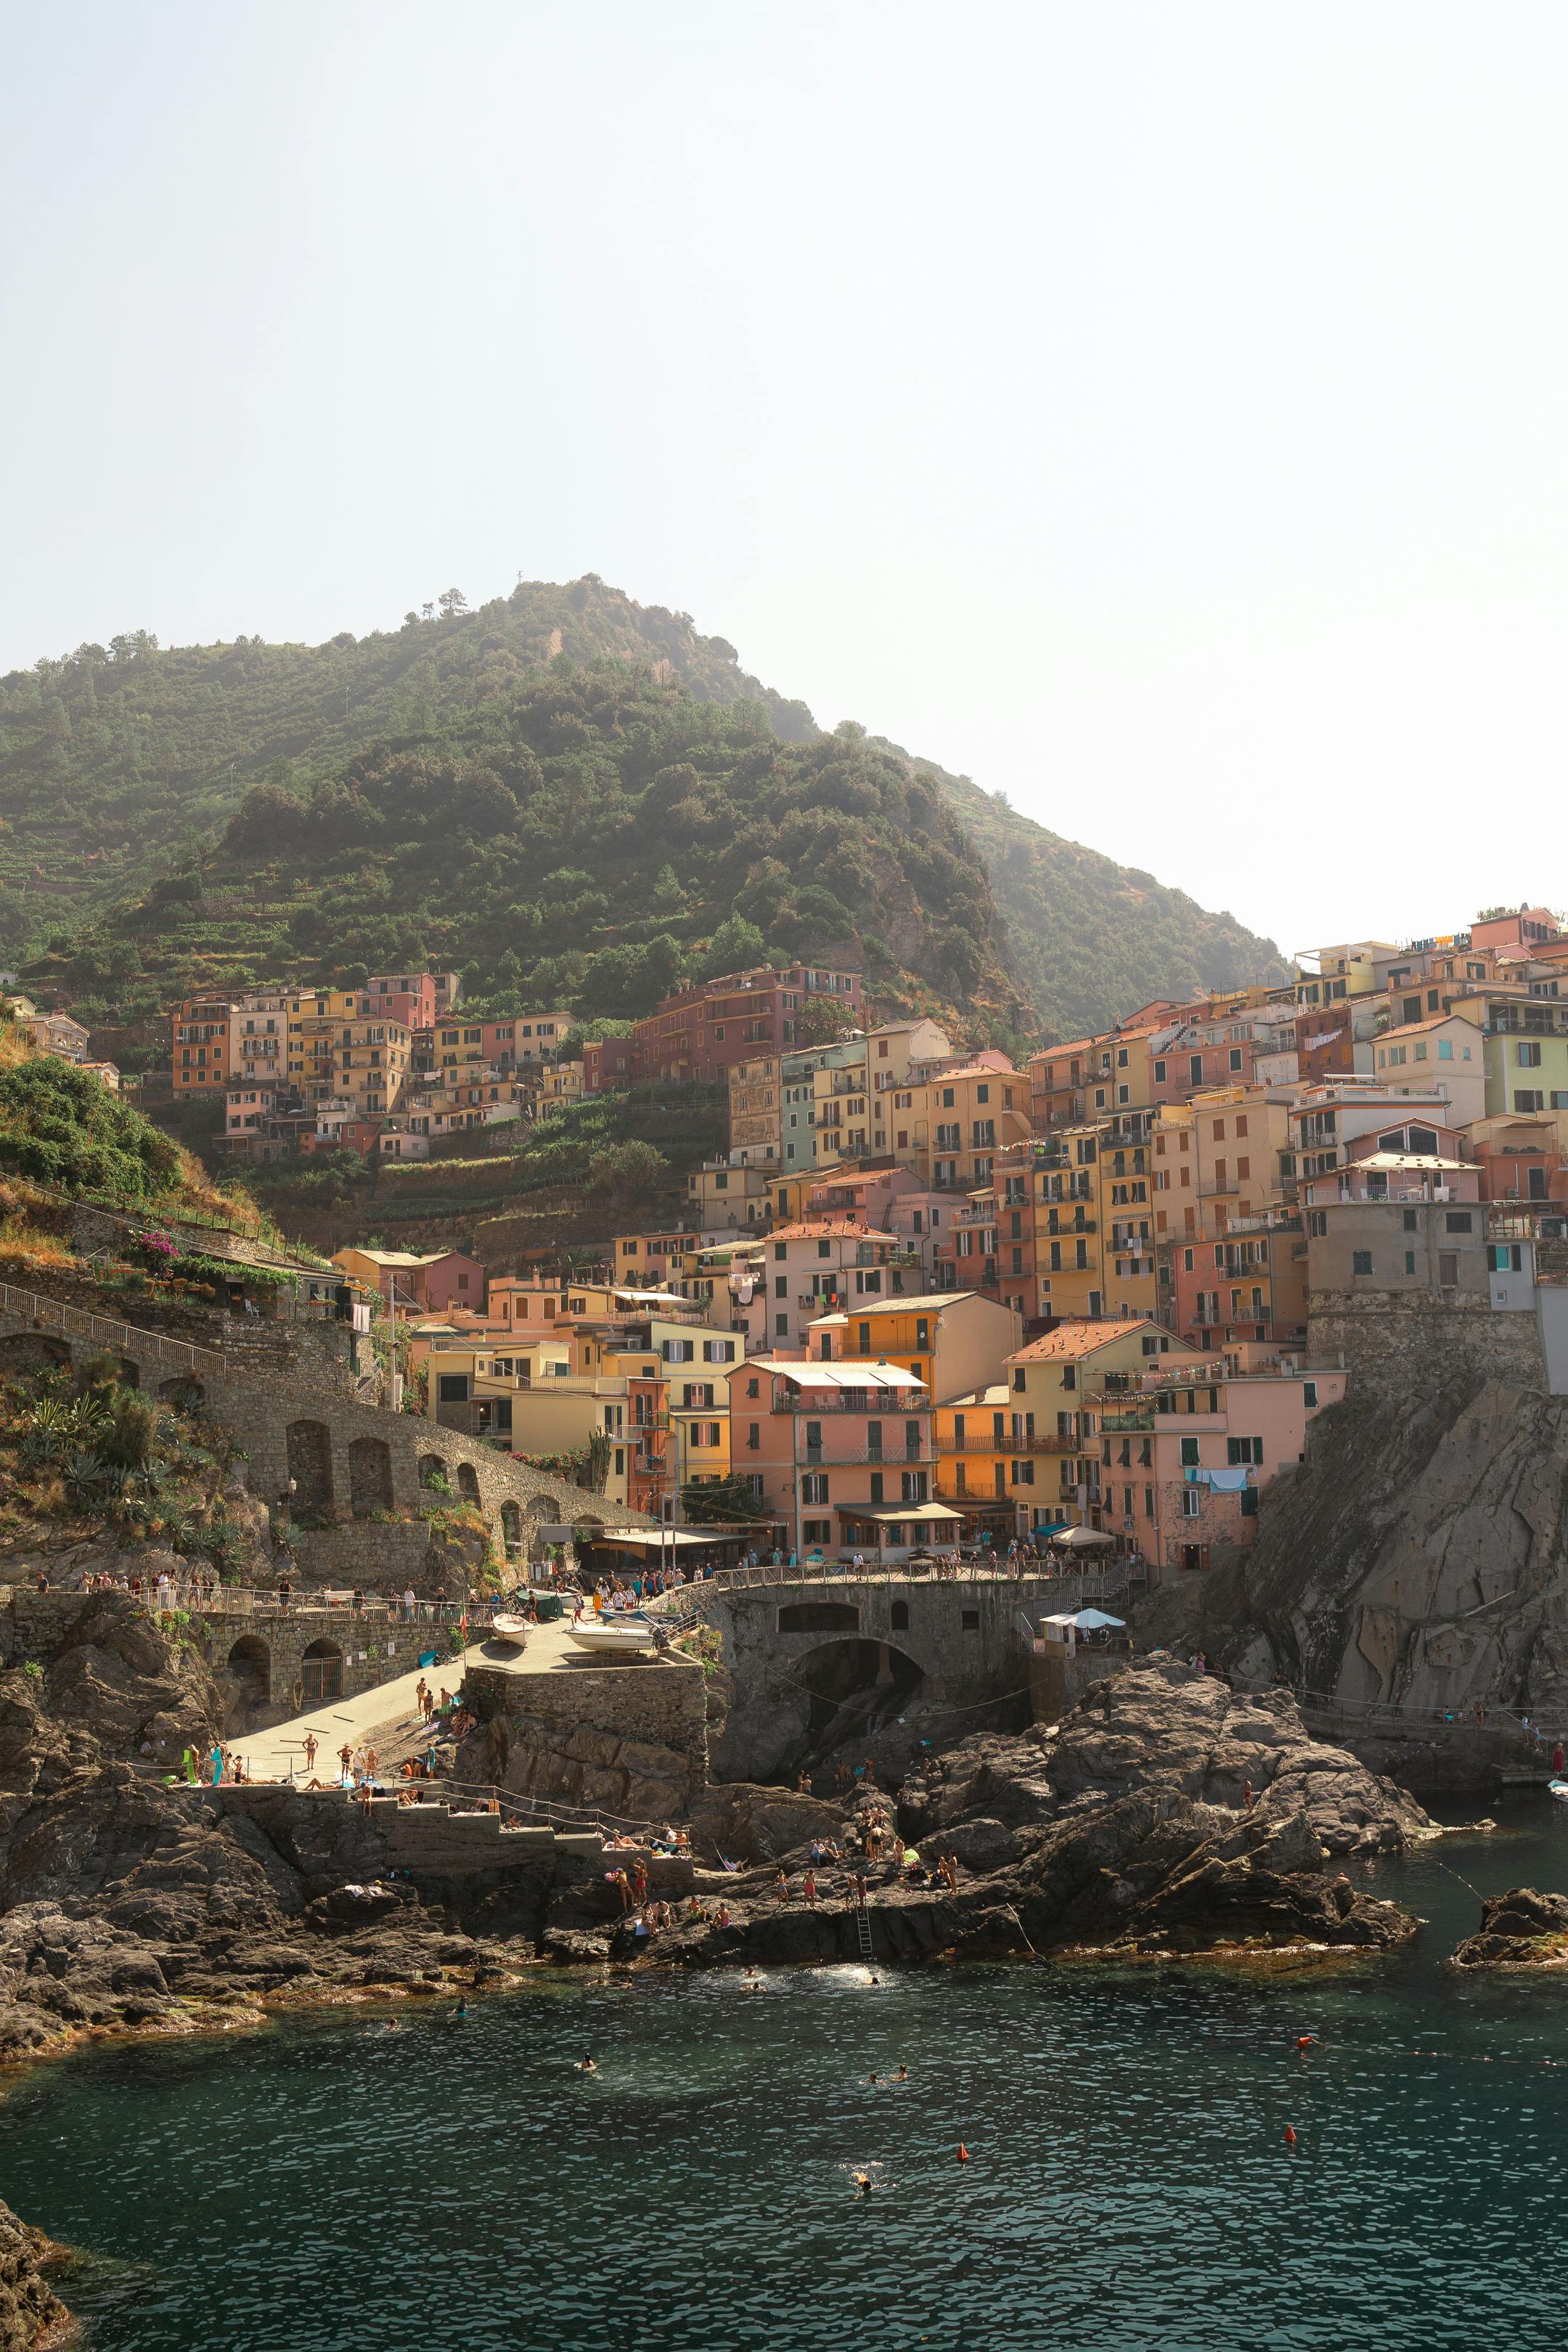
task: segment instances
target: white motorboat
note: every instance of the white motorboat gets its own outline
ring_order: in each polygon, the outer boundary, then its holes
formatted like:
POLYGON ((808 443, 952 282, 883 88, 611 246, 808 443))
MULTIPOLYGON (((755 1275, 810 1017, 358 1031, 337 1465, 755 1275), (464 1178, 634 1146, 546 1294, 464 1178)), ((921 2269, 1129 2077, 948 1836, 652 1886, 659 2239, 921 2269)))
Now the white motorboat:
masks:
POLYGON ((520 1649, 526 1647, 531 1629, 528 1620, 511 1613, 499 1613, 491 1620, 491 1630, 497 1638, 520 1649))
POLYGON ((600 1654, 633 1654, 655 1647, 656 1628, 645 1616, 618 1612, 594 1620, 587 1616, 568 1628, 569 1639, 582 1649, 600 1654))

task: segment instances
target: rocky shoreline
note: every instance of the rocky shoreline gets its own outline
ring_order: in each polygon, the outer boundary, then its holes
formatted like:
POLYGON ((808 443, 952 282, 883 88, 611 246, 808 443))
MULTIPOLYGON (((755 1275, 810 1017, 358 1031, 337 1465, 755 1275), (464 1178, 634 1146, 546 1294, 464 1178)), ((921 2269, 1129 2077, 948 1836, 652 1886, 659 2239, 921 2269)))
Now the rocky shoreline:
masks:
POLYGON ((1060 1724, 971 1740, 925 1760, 896 1793, 863 1787, 850 1804, 745 1784, 703 1790, 689 1817, 689 1855, 646 1853, 647 1894, 632 1907, 609 1854, 547 1839, 498 1867, 397 1867, 387 1830, 343 1798, 262 1785, 237 1810, 134 1768, 126 1756, 208 1737, 217 1696, 194 1650, 177 1651, 127 1595, 86 1595, 44 1672, 12 1665, 0 1688, 0 2063, 30 2060, 110 2032, 219 2032, 258 2022, 274 2009, 513 1983, 542 1965, 711 1966, 860 1958, 863 1919, 875 1958, 901 1964, 1099 1951, 1142 1957, 1373 1951, 1403 1943, 1416 1927, 1408 1914, 1356 1890, 1338 1865, 1349 1854, 1395 1852, 1436 1832, 1418 1804, 1345 1753, 1312 1741, 1288 1694, 1245 1697, 1172 1660, 1153 1661, 1100 1684, 1060 1724))
POLYGON ((46 2273, 72 2260, 68 2250, 58 2246, 0 2202, 0 2352, 57 2352, 77 2340, 80 2332, 73 2316, 51 2288, 46 2273))

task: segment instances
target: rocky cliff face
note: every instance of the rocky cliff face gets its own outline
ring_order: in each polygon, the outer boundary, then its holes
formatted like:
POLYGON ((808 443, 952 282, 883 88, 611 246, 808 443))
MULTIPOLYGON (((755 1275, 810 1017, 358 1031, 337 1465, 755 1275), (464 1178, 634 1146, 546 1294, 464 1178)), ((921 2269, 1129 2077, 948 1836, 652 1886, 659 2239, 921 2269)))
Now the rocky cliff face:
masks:
POLYGON ((1312 1738, 1290 1694, 1277 1689, 1255 1696, 1237 1695, 1216 1678, 1173 1661, 1130 1670, 1100 1682, 1061 1722, 1013 1738, 981 1735, 950 1750, 907 1780, 900 1794, 900 1818, 909 1832, 920 1835, 986 1818, 1015 1828, 1081 1812, 1137 1794, 1163 1793, 1232 1811, 1253 1807, 1276 1819, 1300 1812, 1320 1845, 1331 1853, 1401 1851, 1410 1840, 1436 1833, 1424 1809, 1405 1791, 1371 1771, 1348 1752, 1312 1738))
POLYGON ((1297 1686, 1352 1704, 1393 1703, 1415 1714, 1486 1706, 1562 1718, 1568 1711, 1568 1400, 1495 1381, 1443 1386, 1438 1364, 1430 1390, 1377 1388, 1340 1408, 1318 1434, 1308 1464, 1267 1496, 1257 1545, 1233 1582, 1214 1593, 1202 1630, 1211 1650, 1243 1677, 1261 1679, 1281 1666, 1297 1686))
POLYGON ((0 2352, 47 2352, 74 2339, 76 2330, 69 2313, 51 2290, 43 2273, 53 2250, 40 2233, 22 2222, 6 2205, 0 2203, 0 2352))

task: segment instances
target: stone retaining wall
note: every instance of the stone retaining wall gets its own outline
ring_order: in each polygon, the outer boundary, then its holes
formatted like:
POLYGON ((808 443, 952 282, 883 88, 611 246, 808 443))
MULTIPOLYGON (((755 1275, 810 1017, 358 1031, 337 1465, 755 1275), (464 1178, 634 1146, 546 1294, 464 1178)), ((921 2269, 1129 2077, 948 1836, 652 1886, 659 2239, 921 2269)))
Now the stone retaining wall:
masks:
POLYGON ((579 1667, 538 1672, 469 1665, 465 1681, 465 1693, 481 1717, 524 1715, 562 1734, 584 1727, 676 1751, 689 1759, 700 1778, 706 1770, 706 1706, 702 1669, 695 1663, 664 1658, 639 1664, 605 1664, 590 1661, 579 1667))
MULTIPOLYGON (((416 1510, 426 1496, 421 1468, 438 1465, 458 1500, 469 1500, 481 1511, 499 1549, 530 1552, 537 1525, 591 1519, 603 1527, 611 1509, 605 1497, 518 1463, 477 1441, 425 1419, 357 1398, 355 1359, 336 1352, 353 1339, 335 1325, 242 1324, 214 1318, 225 1361, 221 1375, 205 1370, 195 1381, 174 1361, 155 1333, 129 1333, 123 1350, 146 1392, 190 1399, 229 1433, 247 1459, 246 1485, 262 1502, 275 1506, 293 1476, 299 1489, 294 1507, 303 1513, 362 1517, 375 1508, 416 1510)), ((73 1363, 94 1351, 86 1342, 52 1340, 17 1314, 0 1312, 0 1340, 11 1336, 73 1363)), ((647 1516, 616 1505, 613 1517, 621 1524, 651 1525, 647 1516)))
POLYGON ((392 1523, 360 1522, 330 1529, 292 1528, 288 1538, 303 1586, 357 1585, 384 1595, 399 1595, 411 1584, 418 1592, 431 1540, 430 1525, 423 1520, 392 1523))
POLYGON ((302 1691, 306 1651, 335 1653, 340 1662, 341 1696, 347 1700, 416 1669, 423 1655, 434 1649, 440 1663, 428 1670, 437 1687, 444 1670, 454 1689, 458 1679, 457 1661, 449 1659, 447 1628, 427 1621, 408 1622, 347 1610, 273 1611, 203 1610, 193 1614, 192 1633, 215 1675, 234 1679, 249 1666, 265 1675, 265 1701, 249 1706, 236 1738, 287 1719, 310 1707, 302 1691))
POLYGON ((1546 1391, 1549 1385, 1541 1327, 1533 1312, 1494 1311, 1486 1302, 1451 1302, 1395 1293, 1343 1293, 1318 1290, 1310 1301, 1308 1363, 1330 1364, 1342 1360, 1353 1375, 1352 1395, 1374 1391, 1400 1399, 1458 1377, 1475 1388, 1493 1379, 1513 1386, 1546 1391))
MULTIPOLYGON (((791 1583, 694 1588, 692 1602, 722 1633, 722 1655, 734 1686, 728 1718, 715 1750, 714 1769, 721 1780, 767 1779, 793 1766, 802 1754, 813 1707, 813 1659, 847 1643, 875 1644, 881 1654, 878 1667, 891 1682, 897 1653, 918 1671, 920 1681, 910 1698, 921 1709, 947 1715, 1016 1693, 1026 1712, 1033 1652, 1019 1620, 1050 1604, 1046 1596, 1060 1588, 1053 1580, 1025 1578, 976 1581, 925 1578, 859 1579, 835 1576, 791 1583)), ((988 1719, 976 1715, 971 1727, 980 1728, 988 1719)))

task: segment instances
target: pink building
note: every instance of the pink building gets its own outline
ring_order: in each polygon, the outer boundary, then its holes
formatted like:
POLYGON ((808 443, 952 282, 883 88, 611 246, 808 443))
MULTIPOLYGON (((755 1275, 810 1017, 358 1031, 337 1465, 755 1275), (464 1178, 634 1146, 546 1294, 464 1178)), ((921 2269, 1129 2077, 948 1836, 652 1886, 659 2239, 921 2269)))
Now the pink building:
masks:
POLYGON ((849 1308, 867 1298, 888 1299, 899 1289, 916 1290, 925 1278, 921 1253, 890 1233, 840 1217, 806 1219, 776 1227, 763 1241, 757 1285, 746 1307, 748 1348, 759 1353, 768 1349, 805 1351, 810 1324, 826 1311, 849 1308))
POLYGON ((1130 1371, 1088 1395, 1086 1404, 1098 1414, 1100 1445, 1100 1490, 1104 1526, 1137 1544, 1155 1569, 1201 1570, 1210 1566, 1214 1546, 1249 1546, 1257 1533, 1259 1492, 1280 1472, 1305 1460, 1310 1424, 1321 1410, 1344 1397, 1347 1376, 1342 1369, 1234 1373, 1220 1358, 1205 1364, 1130 1371))
POLYGON ((879 1560, 907 1557, 910 1550, 950 1539, 962 1517, 933 1500, 937 1459, 934 1422, 928 1385, 897 1365, 857 1360, 819 1362, 759 1355, 740 1364, 729 1375, 731 1470, 750 1479, 753 1491, 788 1528, 795 1553, 840 1549, 879 1560))

